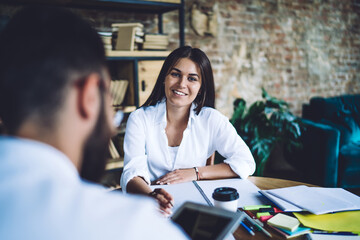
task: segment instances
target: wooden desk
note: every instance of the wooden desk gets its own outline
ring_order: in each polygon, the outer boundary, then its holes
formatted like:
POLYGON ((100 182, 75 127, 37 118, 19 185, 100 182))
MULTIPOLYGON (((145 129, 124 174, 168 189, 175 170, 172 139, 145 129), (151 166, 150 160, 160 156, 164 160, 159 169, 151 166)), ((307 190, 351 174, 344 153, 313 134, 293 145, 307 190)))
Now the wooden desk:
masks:
MULTIPOLYGON (((315 185, 309 184, 293 181, 273 178, 263 177, 257 177, 251 176, 247 179, 249 180, 262 190, 265 190, 277 188, 288 187, 300 185, 312 186, 316 186, 315 185)), ((251 236, 243 227, 239 227, 234 233, 235 240, 236 239, 247 240, 247 239, 252 240, 261 240, 270 239, 270 238, 265 235, 264 233, 260 232, 255 232, 255 236, 251 236)), ((280 240, 286 239, 274 231, 268 228, 264 228, 267 230, 271 233, 272 237, 271 239, 280 239, 282 239, 280 240)), ((305 235, 293 238, 290 239, 295 239, 297 240, 306 238, 303 236, 305 235)))

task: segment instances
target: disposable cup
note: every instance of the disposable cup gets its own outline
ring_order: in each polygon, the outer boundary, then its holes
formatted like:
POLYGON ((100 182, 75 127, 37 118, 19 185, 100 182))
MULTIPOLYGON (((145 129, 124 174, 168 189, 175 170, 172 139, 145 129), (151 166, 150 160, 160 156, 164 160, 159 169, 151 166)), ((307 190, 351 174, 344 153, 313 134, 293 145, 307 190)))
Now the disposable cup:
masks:
POLYGON ((238 203, 239 195, 236 189, 235 188, 225 187, 220 187, 215 189, 212 195, 212 196, 214 200, 214 206, 217 207, 236 212, 238 207, 238 203))

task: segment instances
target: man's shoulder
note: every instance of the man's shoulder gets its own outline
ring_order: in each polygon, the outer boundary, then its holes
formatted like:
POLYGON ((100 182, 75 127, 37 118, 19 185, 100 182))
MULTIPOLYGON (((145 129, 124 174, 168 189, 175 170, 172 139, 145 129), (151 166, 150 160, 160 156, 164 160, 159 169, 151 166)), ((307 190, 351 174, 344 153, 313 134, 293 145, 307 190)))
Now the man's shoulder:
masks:
POLYGON ((155 201, 149 198, 129 195, 125 195, 119 192, 109 192, 98 185, 86 182, 75 182, 72 186, 65 184, 62 186, 58 184, 48 186, 43 181, 39 181, 38 184, 33 184, 27 189, 20 188, 4 191, 0 188, 1 193, 0 200, 8 206, 6 211, 3 211, 0 217, 0 221, 5 223, 2 227, 7 231, 0 231, 0 238, 13 235, 20 236, 16 239, 28 238, 45 239, 115 239, 120 237, 122 239, 145 239, 148 237, 160 239, 165 239, 165 233, 172 235, 178 236, 177 239, 181 239, 182 235, 181 231, 172 224, 159 216, 155 201), (16 201, 11 200, 11 197, 16 197, 16 201), (19 228, 23 232, 18 232, 19 228))
POLYGON ((107 192, 103 192, 102 189, 95 185, 85 183, 83 186, 85 200, 88 205, 88 209, 83 210, 88 213, 82 217, 87 224, 86 225, 100 228, 102 232, 105 232, 101 239, 113 238, 119 236, 123 239, 144 239, 148 238, 165 239, 170 235, 174 235, 176 239, 182 239, 182 232, 169 221, 160 216, 160 213, 158 212, 156 202, 152 199, 147 197, 135 195, 123 194, 117 191, 107 192), (102 218, 101 222, 98 221, 102 218))

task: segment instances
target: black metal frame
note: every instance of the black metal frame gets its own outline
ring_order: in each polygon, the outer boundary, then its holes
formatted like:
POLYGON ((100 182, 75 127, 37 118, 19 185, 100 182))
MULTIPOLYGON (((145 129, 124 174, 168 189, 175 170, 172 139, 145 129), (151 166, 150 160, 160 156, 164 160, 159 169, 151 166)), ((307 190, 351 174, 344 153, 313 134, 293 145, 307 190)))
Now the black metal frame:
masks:
POLYGON ((179 12, 179 34, 180 46, 184 46, 185 42, 184 40, 185 38, 184 30, 185 24, 185 11, 184 0, 181 0, 180 4, 175 3, 159 2, 152 1, 134 0, 0 0, 0 3, 4 3, 14 5, 27 5, 34 4, 53 5, 65 7, 69 7, 91 9, 99 9, 115 11, 120 11, 124 12, 131 11, 150 14, 150 13, 158 15, 158 23, 159 33, 163 33, 162 14, 168 12, 176 10, 180 11, 179 12))

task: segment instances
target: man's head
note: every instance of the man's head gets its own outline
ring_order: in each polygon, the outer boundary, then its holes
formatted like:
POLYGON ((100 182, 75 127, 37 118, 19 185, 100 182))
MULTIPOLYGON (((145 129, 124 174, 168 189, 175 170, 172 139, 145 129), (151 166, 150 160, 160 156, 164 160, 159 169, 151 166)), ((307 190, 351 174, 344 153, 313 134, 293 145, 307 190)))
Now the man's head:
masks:
MULTIPOLYGON (((81 175, 90 180, 97 180, 104 166, 103 156, 106 152, 111 130, 110 126, 107 94, 109 82, 105 66, 105 56, 103 44, 97 33, 88 23, 78 16, 68 11, 58 8, 31 7, 18 11, 0 34, 0 116, 9 135, 22 135, 19 133, 26 125, 35 126, 48 138, 62 131, 70 130, 72 124, 80 126, 78 132, 74 132, 67 138, 62 137, 61 141, 72 140, 71 137, 80 141, 83 152, 84 161, 79 161, 81 175), (82 138, 77 138, 77 135, 85 136, 82 138), (92 156, 97 158, 93 162, 92 156), (86 161, 92 161, 89 165, 86 161)), ((61 149, 67 143, 60 143, 61 147, 55 146, 61 149)))

